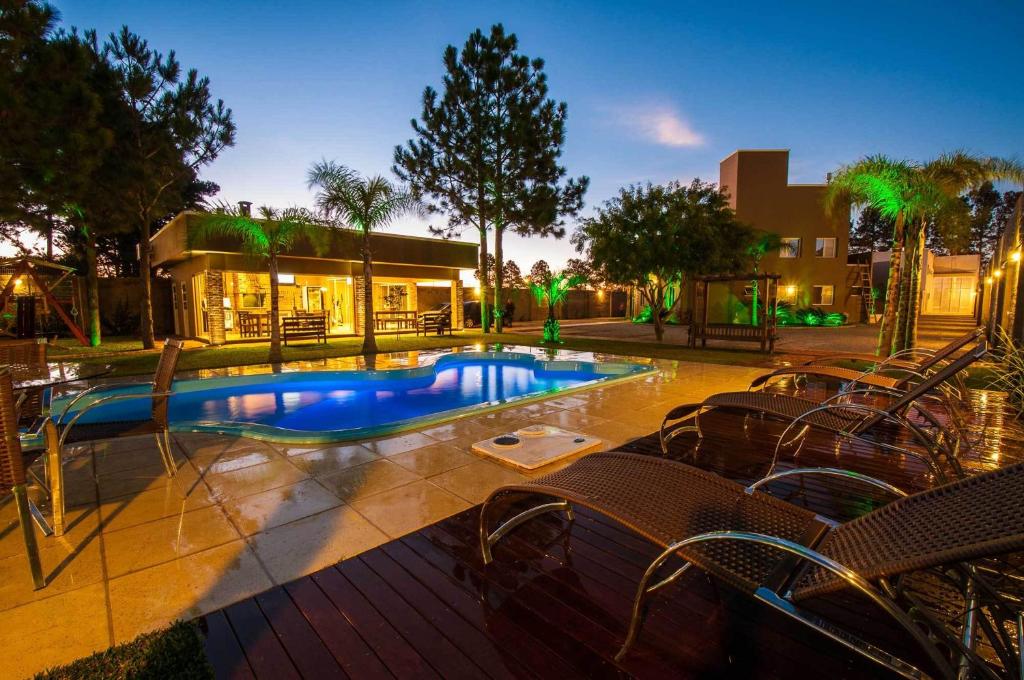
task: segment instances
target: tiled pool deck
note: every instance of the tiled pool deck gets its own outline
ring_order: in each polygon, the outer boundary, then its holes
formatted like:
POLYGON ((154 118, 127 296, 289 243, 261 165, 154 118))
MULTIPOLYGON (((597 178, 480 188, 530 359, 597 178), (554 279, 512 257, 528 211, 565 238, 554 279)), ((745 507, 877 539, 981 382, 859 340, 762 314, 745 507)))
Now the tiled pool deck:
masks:
MULTIPOLYGON (((595 388, 385 438, 334 446, 276 444, 209 434, 174 434, 179 470, 173 480, 165 477, 152 438, 109 440, 72 446, 66 474, 70 529, 62 538, 40 538, 47 588, 33 592, 12 503, 0 505, 0 644, 6 651, 2 677, 21 677, 127 640, 175 620, 207 613, 414 531, 481 502, 496 487, 522 478, 521 474, 469 452, 473 442, 533 423, 547 423, 601 437, 608 448, 655 430, 669 407, 723 390, 742 389, 766 369, 655 360, 657 371, 639 379, 595 388)), ((361 368, 361 358, 293 365, 287 368, 361 368)), ((429 358, 404 353, 382 359, 377 366, 412 365, 429 358)), ((550 465, 531 474, 543 474, 555 468, 550 465)), ((252 369, 226 369, 219 374, 252 369)))

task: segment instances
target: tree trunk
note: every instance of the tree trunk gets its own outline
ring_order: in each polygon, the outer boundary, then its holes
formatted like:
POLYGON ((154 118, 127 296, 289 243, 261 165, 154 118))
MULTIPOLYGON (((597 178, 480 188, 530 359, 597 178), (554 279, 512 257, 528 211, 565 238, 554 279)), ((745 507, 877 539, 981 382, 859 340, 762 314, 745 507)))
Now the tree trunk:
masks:
POLYGON ((139 276, 142 294, 140 320, 140 332, 144 349, 151 349, 155 347, 152 307, 151 258, 150 229, 150 223, 147 215, 143 215, 141 220, 140 229, 139 254, 139 276))
POLYGON ((280 363, 282 359, 280 324, 279 316, 280 312, 279 305, 279 278, 277 255, 271 254, 269 258, 270 292, 271 299, 270 312, 270 350, 269 359, 270 363, 280 363))
POLYGON ((920 257, 923 250, 923 228, 909 227, 910 234, 905 240, 905 256, 900 278, 899 301, 896 326, 891 345, 891 352, 895 353, 911 347, 911 335, 916 324, 917 304, 915 299, 919 289, 920 281, 920 257))
POLYGON ((922 220, 918 237, 918 250, 914 261, 915 267, 914 275, 911 281, 912 286, 907 324, 906 344, 908 348, 917 346, 918 328, 919 317, 921 312, 921 304, 923 291, 921 286, 924 268, 926 264, 926 223, 922 220))
POLYGON ((101 345, 101 330, 99 304, 97 255, 97 248, 95 236, 91 228, 84 229, 85 241, 86 283, 86 320, 85 327, 89 340, 90 346, 95 347, 101 345))
POLYGON ((880 356, 887 355, 892 344, 896 319, 897 308, 899 303, 899 282, 902 254, 905 236, 904 231, 904 216, 902 211, 897 215, 894 230, 892 251, 890 256, 885 309, 881 323, 876 354, 880 356))
POLYGON ((53 226, 52 221, 47 221, 46 238, 47 260, 53 262, 53 226))
POLYGON ((487 234, 486 229, 481 229, 480 234, 479 270, 480 272, 480 322, 482 333, 490 333, 490 316, 487 312, 487 306, 489 290, 487 272, 487 234))
POLYGON ((373 315, 372 263, 369 237, 369 232, 364 232, 362 249, 364 290, 364 336, 362 350, 363 355, 377 354, 378 349, 375 341, 373 315))
POLYGON ((503 230, 500 225, 496 225, 495 230, 495 250, 494 254, 495 260, 494 315, 495 323, 495 332, 499 333, 503 332, 503 316, 504 310, 503 299, 503 257, 502 238, 503 230))

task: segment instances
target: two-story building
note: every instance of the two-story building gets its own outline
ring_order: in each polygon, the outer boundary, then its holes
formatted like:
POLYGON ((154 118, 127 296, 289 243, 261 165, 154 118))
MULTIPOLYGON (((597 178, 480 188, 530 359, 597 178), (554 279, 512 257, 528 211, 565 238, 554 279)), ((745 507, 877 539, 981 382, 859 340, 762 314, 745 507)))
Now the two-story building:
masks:
POLYGON ((851 321, 859 321, 861 310, 860 268, 847 265, 850 224, 849 211, 840 211, 833 215, 826 214, 824 200, 827 184, 789 184, 789 150, 737 150, 720 163, 720 188, 729 195, 729 201, 738 219, 764 231, 772 232, 781 237, 783 245, 778 251, 767 253, 759 264, 761 271, 781 274, 778 299, 789 301, 796 307, 816 307, 828 312, 846 313, 851 321))

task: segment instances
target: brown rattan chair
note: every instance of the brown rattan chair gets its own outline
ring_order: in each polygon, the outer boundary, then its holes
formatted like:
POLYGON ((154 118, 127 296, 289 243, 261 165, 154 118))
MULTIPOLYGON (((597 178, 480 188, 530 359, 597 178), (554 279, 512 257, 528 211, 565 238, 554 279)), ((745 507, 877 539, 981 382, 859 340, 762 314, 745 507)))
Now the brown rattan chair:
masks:
POLYGON ((1021 657, 1006 629, 1017 625, 1017 635, 1024 635, 1024 622, 996 591, 974 586, 965 589, 963 630, 951 630, 936 618, 928 618, 901 594, 901 577, 924 570, 943 569, 966 576, 971 584, 979 583, 976 570, 963 564, 1024 550, 1024 463, 909 496, 878 480, 839 470, 821 469, 789 470, 748 487, 673 460, 619 452, 591 454, 565 468, 538 479, 502 487, 491 494, 480 509, 480 537, 484 564, 492 562, 492 547, 511 530, 531 518, 550 511, 565 511, 572 520, 573 505, 585 506, 626 526, 664 549, 648 567, 638 586, 626 639, 616 658, 621 660, 638 637, 646 599, 695 566, 712 577, 801 622, 854 651, 906 677, 921 677, 921 672, 912 665, 801 606, 828 595, 859 592, 896 622, 921 648, 925 658, 942 676, 954 678, 960 665, 989 676, 993 670, 975 652, 977 616, 999 619, 982 628, 1008 674, 1017 674, 1021 657), (842 475, 881 488, 903 497, 850 522, 838 524, 762 492, 759 488, 777 478, 799 474, 842 475), (544 503, 521 512, 490 531, 494 509, 525 495, 546 496, 544 503), (655 580, 659 569, 675 556, 685 561, 668 575, 655 580))
MULTIPOLYGON (((48 342, 42 338, 7 340, 0 341, 0 364, 11 368, 13 381, 22 381, 49 376, 47 357, 48 342)), ((15 393, 19 423, 23 424, 31 422, 42 414, 44 388, 19 389, 15 393)))
POLYGON ((80 441, 92 439, 135 436, 153 433, 168 476, 173 476, 176 469, 169 434, 168 404, 172 391, 174 375, 179 357, 183 348, 183 340, 168 339, 164 344, 153 379, 148 385, 151 389, 146 392, 121 393, 103 396, 102 391, 127 387, 138 387, 140 383, 100 384, 79 393, 66 404, 56 421, 60 432, 59 445, 61 449, 70 441, 80 441), (82 417, 94 409, 108 403, 133 399, 151 399, 151 419, 121 428, 92 428, 83 438, 72 433, 82 417))
POLYGON ((0 498, 10 492, 14 498, 34 584, 37 590, 45 586, 35 533, 31 525, 33 519, 47 535, 62 535, 64 528, 63 480, 55 427, 51 421, 46 420, 44 426, 47 445, 44 449, 22 450, 11 370, 6 366, 0 368, 0 498), (48 485, 41 485, 44 491, 51 495, 53 510, 53 528, 49 525, 39 510, 30 499, 27 492, 28 482, 27 468, 34 462, 45 455, 48 485))
POLYGON ((757 378, 750 384, 750 389, 766 388, 772 381, 781 378, 790 378, 796 380, 811 378, 827 379, 857 385, 875 386, 887 389, 906 390, 916 381, 925 379, 929 374, 966 346, 983 338, 985 331, 981 328, 977 328, 949 342, 946 346, 935 351, 919 348, 904 351, 883 360, 871 355, 850 354, 818 359, 804 365, 780 368, 757 378), (867 371, 846 367, 823 365, 817 362, 848 360, 865 360, 865 356, 871 357, 872 365, 867 371), (919 361, 906 361, 910 356, 920 356, 919 361))
POLYGON ((952 432, 919 403, 936 389, 985 355, 988 346, 983 339, 978 345, 905 392, 872 388, 834 395, 822 402, 771 392, 726 392, 713 395, 699 403, 683 404, 667 412, 660 429, 661 450, 667 454, 669 443, 677 436, 685 432, 694 432, 701 438, 700 416, 710 410, 721 410, 766 416, 789 422, 776 444, 770 472, 774 470, 783 449, 801 440, 811 429, 833 433, 841 437, 866 441, 878 448, 894 451, 920 459, 926 463, 940 481, 963 475, 958 459, 961 436, 952 432), (923 453, 876 435, 884 425, 891 425, 910 435, 912 441, 923 448, 923 453), (873 396, 882 396, 888 403, 882 407, 853 401, 849 398, 865 392, 873 396), (918 423, 910 418, 917 415, 918 423))

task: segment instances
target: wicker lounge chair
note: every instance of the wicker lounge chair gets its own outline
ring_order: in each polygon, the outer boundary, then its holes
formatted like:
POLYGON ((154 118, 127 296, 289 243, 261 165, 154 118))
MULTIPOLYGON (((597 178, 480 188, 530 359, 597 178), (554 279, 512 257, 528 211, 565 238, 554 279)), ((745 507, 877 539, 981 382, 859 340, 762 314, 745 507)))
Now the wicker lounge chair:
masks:
POLYGON ((750 389, 765 388, 772 381, 779 378, 792 378, 796 380, 807 377, 829 379, 857 385, 864 385, 891 389, 906 390, 916 380, 921 380, 960 350, 984 336, 984 329, 978 328, 955 339, 939 350, 933 351, 920 348, 905 351, 882 360, 873 355, 841 354, 814 360, 801 366, 785 367, 759 377, 752 381, 750 389), (826 365, 819 363, 853 359, 874 362, 868 371, 851 368, 826 365), (916 354, 922 358, 918 361, 907 361, 906 358, 916 354))
POLYGON ((839 394, 821 402, 770 392, 729 392, 712 395, 702 402, 680 405, 667 413, 660 429, 661 450, 667 454, 670 441, 683 432, 694 432, 701 438, 700 415, 708 410, 719 409, 759 414, 790 422, 778 440, 770 470, 774 470, 782 449, 798 441, 812 428, 834 433, 839 436, 867 441, 879 448, 895 451, 921 459, 928 465, 940 480, 947 480, 946 466, 956 476, 963 474, 957 459, 960 437, 952 433, 919 403, 937 388, 983 356, 988 349, 984 339, 979 344, 905 392, 889 391, 874 389, 857 391, 885 395, 889 403, 884 408, 848 401, 853 394, 839 394), (926 454, 868 435, 885 424, 891 424, 908 433, 915 442, 924 448, 926 454), (911 412, 923 420, 924 424, 915 423, 907 415, 911 412))
POLYGON ((45 586, 35 533, 31 525, 33 520, 39 525, 45 535, 62 534, 64 529, 62 479, 59 451, 56 446, 56 432, 52 421, 47 420, 44 428, 48 447, 31 451, 25 450, 21 446, 16 404, 10 367, 0 367, 0 498, 11 492, 14 498, 35 588, 39 589, 45 586), (53 502, 53 527, 48 523, 41 512, 30 499, 27 492, 28 482, 27 468, 41 456, 45 456, 49 486, 43 485, 43 490, 51 494, 53 502))
MULTIPOLYGON (((922 677, 918 668, 801 607, 806 602, 841 592, 859 592, 895 621, 921 649, 931 666, 944 677, 955 677, 959 666, 993 676, 991 669, 976 653, 975 627, 980 625, 1009 673, 1019 673, 1020 655, 1005 629, 1016 624, 1018 635, 1024 635, 1024 622, 991 588, 967 587, 963 631, 948 630, 936 617, 928 618, 902 594, 902 575, 942 567, 974 580, 979 574, 962 564, 1024 549, 1024 463, 902 498, 847 523, 837 524, 760 491, 757 487, 773 480, 769 477, 748 488, 708 472, 675 461, 619 452, 592 454, 559 471, 537 479, 500 488, 490 495, 481 508, 480 535, 484 563, 492 562, 492 547, 513 528, 542 513, 564 510, 571 521, 573 505, 584 506, 616 520, 664 549, 647 569, 638 585, 628 632, 616 659, 624 657, 638 636, 646 599, 694 567, 905 677, 922 677), (519 499, 523 494, 546 496, 546 501, 511 518, 491 532, 489 528, 497 501, 519 499), (685 563, 664 577, 656 580, 657 571, 676 555, 685 563), (997 619, 995 626, 977 621, 985 616, 997 619)), ((825 475, 843 474, 900 494, 882 482, 851 473, 826 469, 825 475)), ((806 469, 778 475, 821 474, 822 469, 806 469)))
POLYGON ((169 435, 168 402, 171 395, 174 375, 183 344, 181 340, 167 339, 164 344, 152 382, 148 383, 150 391, 118 394, 103 396, 101 392, 115 388, 132 386, 137 387, 140 383, 104 384, 94 386, 75 395, 55 419, 60 432, 59 445, 61 449, 70 441, 81 441, 93 439, 153 434, 168 476, 173 476, 176 470, 169 435), (109 403, 134 399, 152 399, 151 419, 122 428, 112 430, 108 427, 95 428, 86 426, 81 430, 87 430, 85 436, 81 436, 81 431, 74 432, 75 427, 83 416, 95 408, 109 403))

